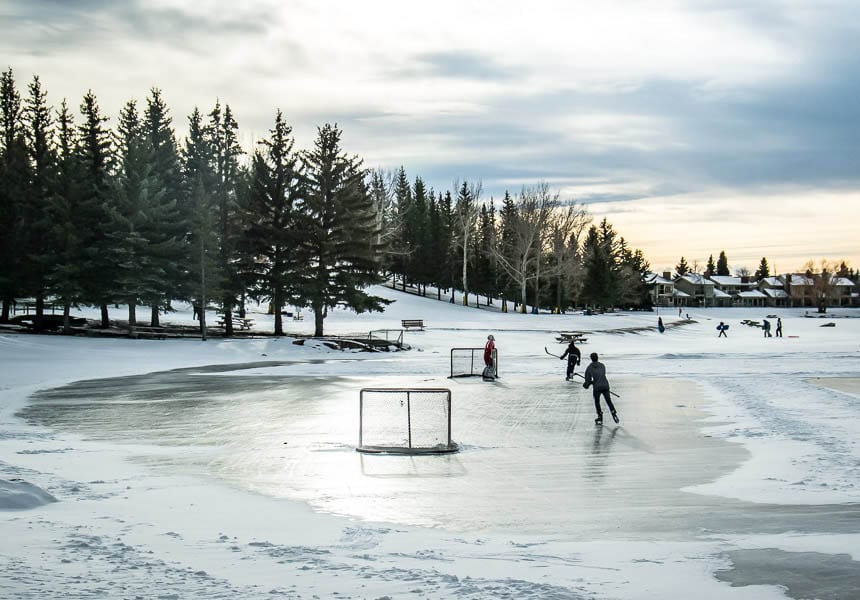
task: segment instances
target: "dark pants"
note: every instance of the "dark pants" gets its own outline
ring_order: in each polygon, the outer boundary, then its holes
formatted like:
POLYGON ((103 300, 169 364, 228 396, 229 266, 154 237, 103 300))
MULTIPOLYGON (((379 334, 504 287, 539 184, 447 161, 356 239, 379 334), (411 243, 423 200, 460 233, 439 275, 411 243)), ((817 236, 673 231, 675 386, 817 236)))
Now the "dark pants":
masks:
POLYGON ((601 395, 603 395, 605 401, 609 409, 611 414, 615 414, 616 411, 610 397, 610 393, 609 389, 594 389, 593 394, 597 418, 602 420, 603 415, 600 402, 601 395))
POLYGON ((569 360, 567 364, 567 368, 566 375, 567 379, 571 379, 573 376, 575 370, 576 362, 575 360, 569 360))

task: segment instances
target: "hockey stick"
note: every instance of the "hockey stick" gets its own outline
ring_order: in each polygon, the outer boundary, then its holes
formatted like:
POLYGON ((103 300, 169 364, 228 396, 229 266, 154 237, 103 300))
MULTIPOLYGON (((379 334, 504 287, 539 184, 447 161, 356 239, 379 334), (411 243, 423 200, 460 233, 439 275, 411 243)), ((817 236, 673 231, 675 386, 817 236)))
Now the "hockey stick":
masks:
POLYGON ((563 358, 560 356, 556 355, 552 353, 545 347, 545 352, 551 356, 558 358, 563 358))
MULTIPOLYGON (((616 393, 610 390, 610 394, 616 397, 616 398, 620 398, 620 396, 616 393)), ((585 379, 583 375, 579 373, 574 373, 575 376, 578 376, 582 378, 583 379, 585 379)))

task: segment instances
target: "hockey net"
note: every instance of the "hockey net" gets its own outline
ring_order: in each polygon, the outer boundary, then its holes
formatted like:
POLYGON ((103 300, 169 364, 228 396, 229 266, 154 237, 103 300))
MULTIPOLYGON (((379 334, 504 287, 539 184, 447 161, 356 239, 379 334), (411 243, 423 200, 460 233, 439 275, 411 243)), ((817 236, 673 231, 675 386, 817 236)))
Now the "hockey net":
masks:
POLYGON ((443 388, 365 388, 360 391, 359 453, 434 454, 456 452, 458 448, 451 438, 451 390, 443 388))
MULTIPOLYGON (((450 352, 450 373, 449 378, 461 377, 480 376, 482 375, 486 366, 483 359, 484 352, 484 348, 452 348, 450 352)), ((498 361, 497 352, 494 348, 492 352, 492 377, 498 377, 498 361)))

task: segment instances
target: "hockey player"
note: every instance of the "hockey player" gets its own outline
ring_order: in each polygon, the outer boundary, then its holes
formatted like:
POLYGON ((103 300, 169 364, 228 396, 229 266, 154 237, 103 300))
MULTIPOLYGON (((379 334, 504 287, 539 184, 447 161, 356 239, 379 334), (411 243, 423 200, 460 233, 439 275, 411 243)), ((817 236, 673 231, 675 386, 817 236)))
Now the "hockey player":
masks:
POLYGON ((570 381, 574 374, 575 367, 581 363, 581 351, 575 346, 575 342, 572 338, 567 348, 560 358, 563 360, 567 357, 568 360, 566 373, 566 381, 570 381))
POLYGON ((618 424, 619 419, 610 397, 610 386, 606 374, 605 366, 599 362, 597 353, 590 353, 591 364, 586 368, 583 387, 587 389, 593 384, 594 386, 593 395, 597 417, 594 424, 602 425, 603 421, 603 415, 600 402, 600 397, 602 394, 614 420, 618 424))

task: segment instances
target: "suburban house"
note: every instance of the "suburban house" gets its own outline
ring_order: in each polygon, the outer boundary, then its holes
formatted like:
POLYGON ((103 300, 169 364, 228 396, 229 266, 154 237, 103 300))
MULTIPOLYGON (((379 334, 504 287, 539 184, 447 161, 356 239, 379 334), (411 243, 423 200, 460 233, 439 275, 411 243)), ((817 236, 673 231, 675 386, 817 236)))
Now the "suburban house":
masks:
MULTIPOLYGON (((815 278, 801 273, 794 273, 765 278, 758 282, 758 288, 768 299, 768 306, 805 307, 816 307, 818 304, 815 278)), ((853 306, 858 304, 856 298, 856 283, 845 277, 832 276, 830 280, 828 306, 853 306)))
POLYGON ((675 289, 687 295, 687 301, 684 305, 699 307, 710 307, 714 306, 715 288, 714 282, 699 274, 693 273, 689 273, 680 277, 675 280, 675 289))
POLYGON ((758 290, 766 296, 766 306, 783 307, 789 306, 789 293, 785 290, 786 286, 783 276, 763 277, 758 283, 758 290))
POLYGON ((650 272, 645 275, 644 281, 649 291, 652 305, 656 307, 667 307, 676 305, 675 296, 675 286, 674 282, 671 278, 671 273, 665 271, 661 276, 655 273, 650 272))
POLYGON ((767 296, 756 288, 755 282, 750 281, 750 277, 744 276, 739 277, 712 275, 709 279, 714 282, 715 288, 715 306, 740 306, 757 307, 766 305, 767 296))

